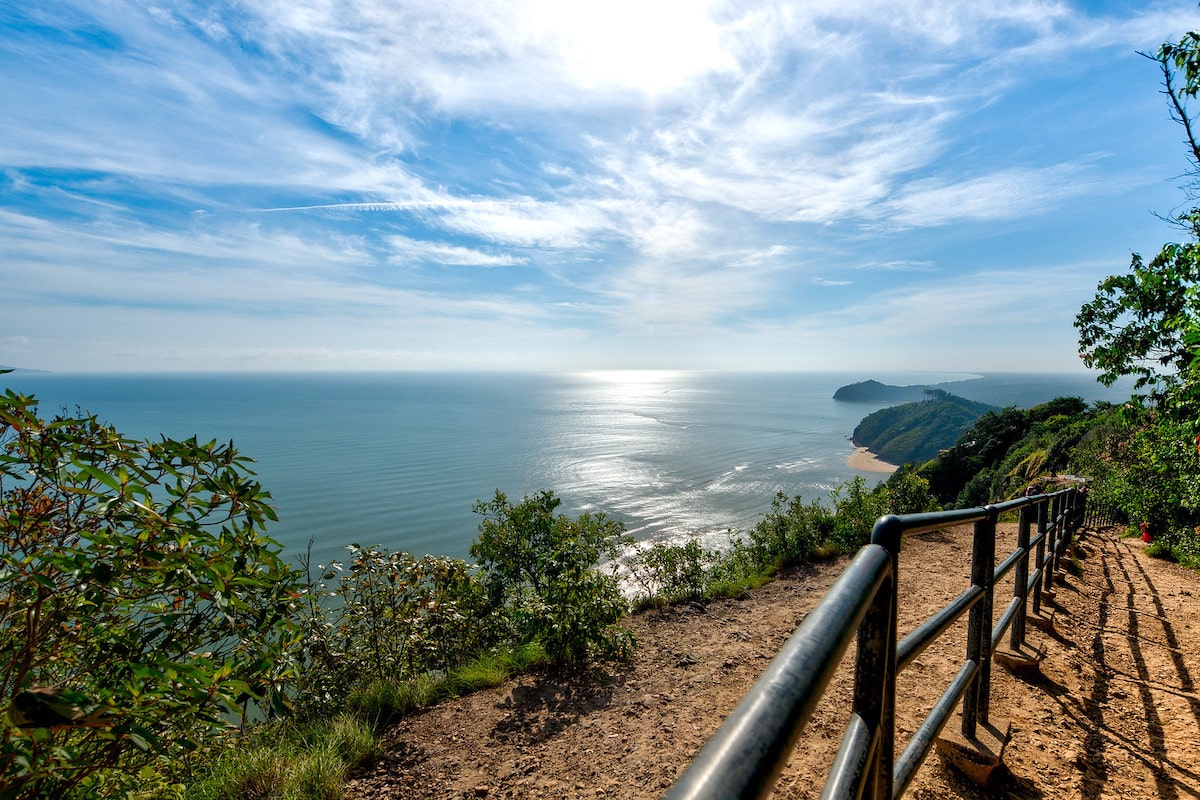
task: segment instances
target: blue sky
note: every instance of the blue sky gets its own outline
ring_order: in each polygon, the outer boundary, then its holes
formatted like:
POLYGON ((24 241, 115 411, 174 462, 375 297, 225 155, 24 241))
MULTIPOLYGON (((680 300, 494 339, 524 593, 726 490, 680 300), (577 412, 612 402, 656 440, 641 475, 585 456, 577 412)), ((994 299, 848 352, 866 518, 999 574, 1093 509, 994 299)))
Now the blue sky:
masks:
POLYGON ((1137 55, 1200 25, 1195 3, 890 0, 817 0, 785 3, 676 1, 238 0, 232 2, 0 1, 0 363, 59 371, 204 370, 651 369, 1053 371, 1080 369, 1071 319, 1102 277, 1126 269, 1131 252, 1152 253, 1177 233, 1154 216, 1180 210, 1179 176, 1187 167, 1180 131, 1169 119, 1155 64, 1137 55))

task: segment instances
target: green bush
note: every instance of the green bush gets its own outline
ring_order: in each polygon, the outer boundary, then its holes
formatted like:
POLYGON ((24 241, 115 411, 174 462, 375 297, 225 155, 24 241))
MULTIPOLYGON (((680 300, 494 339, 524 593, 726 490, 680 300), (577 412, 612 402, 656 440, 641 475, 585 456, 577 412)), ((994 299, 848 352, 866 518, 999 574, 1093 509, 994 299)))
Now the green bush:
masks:
POLYGON ((477 570, 461 560, 434 556, 416 557, 406 552, 351 544, 348 562, 319 565, 320 581, 310 578, 303 650, 303 670, 296 703, 304 714, 316 714, 339 706, 349 692, 373 681, 403 681, 431 671, 447 671, 492 645, 499 638, 502 624, 492 609, 477 570), (338 580, 332 587, 325 581, 338 580))
POLYGON ((878 518, 888 512, 888 498, 886 490, 869 490, 864 479, 859 476, 839 487, 831 496, 835 508, 834 517, 835 521, 830 540, 842 554, 851 554, 869 542, 872 528, 878 518))
POLYGON ((886 493, 885 502, 886 513, 897 514, 926 513, 941 510, 941 507, 931 492, 929 480, 918 474, 914 465, 906 465, 897 470, 885 483, 882 490, 886 493))
POLYGON ((721 552, 704 549, 697 539, 691 539, 683 544, 656 543, 638 550, 626 562, 628 577, 640 590, 636 598, 640 604, 649 604, 656 599, 667 603, 701 598, 705 595, 708 587, 707 571, 721 558, 721 552))
POLYGON ((746 545, 752 558, 760 568, 772 567, 776 569, 786 563, 799 563, 809 560, 817 548, 833 530, 835 522, 830 512, 815 501, 805 503, 801 497, 797 496, 789 500, 783 492, 777 492, 770 509, 764 516, 748 533, 746 545))
POLYGON ((145 784, 165 786, 184 769, 187 753, 209 745, 244 718, 250 704, 266 715, 283 711, 284 689, 292 677, 295 603, 303 588, 298 574, 281 561, 278 545, 263 534, 266 522, 275 518, 266 494, 233 446, 187 440, 133 441, 89 416, 41 420, 34 399, 8 392, 0 400, 0 616, 5 634, 0 640, 0 689, 11 723, 0 737, 0 795, 9 800, 25 798, 115 796, 145 784))
POLYGON ((601 559, 615 559, 632 540, 624 534, 623 524, 602 514, 583 514, 576 519, 553 513, 562 501, 546 490, 513 505, 499 490, 490 502, 478 501, 472 510, 484 517, 469 552, 484 568, 492 605, 503 608, 520 641, 540 640, 552 662, 572 665, 590 657, 617 658, 627 656, 633 644, 632 635, 615 625, 628 609, 615 575, 598 570, 601 559))

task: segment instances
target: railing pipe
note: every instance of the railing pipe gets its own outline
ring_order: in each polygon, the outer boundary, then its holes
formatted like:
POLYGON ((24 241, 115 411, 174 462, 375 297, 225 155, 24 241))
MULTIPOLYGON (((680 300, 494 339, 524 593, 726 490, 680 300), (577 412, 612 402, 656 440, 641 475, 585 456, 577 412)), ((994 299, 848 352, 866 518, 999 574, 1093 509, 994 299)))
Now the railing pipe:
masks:
POLYGON ((992 651, 998 648, 1004 633, 1013 622, 1020 607, 1022 598, 1019 596, 1014 596, 1009 602, 997 623, 991 630, 990 647, 992 651))
POLYGON ((900 797, 906 789, 928 752, 934 741, 968 690, 979 671, 979 666, 976 662, 966 661, 910 741, 896 763, 893 781, 894 797, 900 797))
POLYGON ((985 596, 981 587, 971 586, 952 602, 921 624, 902 639, 897 647, 897 671, 903 671, 914 658, 985 596))
POLYGON ((993 574, 993 585, 997 584, 1020 560, 1022 552, 1018 549, 1009 554, 1004 561, 995 567, 993 574))
POLYGON ((877 759, 879 742, 878 729, 874 729, 856 713, 853 713, 830 771, 829 776, 821 795, 821 800, 855 800, 870 795, 867 791, 868 784, 874 776, 872 766, 877 759))
POLYGON ((688 800, 766 797, 845 652, 857 628, 892 569, 892 556, 883 546, 869 545, 861 549, 828 593, 807 616, 747 695, 666 795, 670 800, 688 800))
MULTIPOLYGON (((1048 541, 1049 533, 1047 525, 1047 507, 1045 501, 1036 504, 1038 534, 1036 538, 1036 549, 1034 562, 1036 567, 1035 576, 1035 587, 1037 578, 1043 576, 1044 570, 1044 556, 1048 541)), ((1033 593, 1033 613, 1038 616, 1041 612, 1041 595, 1040 586, 1033 593)))
POLYGON ((1050 568, 1047 573, 1047 580, 1046 584, 1047 590, 1052 590, 1054 574, 1059 568, 1059 558, 1065 537, 1065 515, 1063 499, 1061 495, 1055 495, 1052 502, 1051 511, 1053 522, 1052 528, 1054 532, 1053 543, 1050 553, 1050 568))
POLYGON ((1082 518, 1083 508, 1070 489, 979 508, 879 518, 870 544, 862 548, 822 600, 811 611, 747 695, 667 794, 668 799, 766 798, 822 694, 847 651, 851 637, 857 635, 854 700, 844 735, 821 798, 892 800, 903 793, 957 705, 962 704, 962 733, 973 738, 978 724, 989 720, 991 655, 1007 631, 1014 649, 1025 642, 1028 595, 1032 590, 1034 613, 1040 610, 1040 586, 1050 587, 1054 569, 1082 518), (897 642, 899 551, 902 534, 923 532, 973 522, 971 583, 968 589, 897 642), (960 670, 899 756, 895 758, 895 716, 896 674, 963 615, 968 615, 967 652, 960 670), (996 527, 999 514, 1014 509, 1020 512, 1016 549, 996 567, 996 527), (993 627, 995 585, 1013 569, 1013 596, 993 627), (1037 535, 1029 535, 1036 519, 1037 535))
POLYGON ((1043 591, 1048 592, 1053 591, 1054 555, 1060 533, 1058 526, 1057 511, 1057 498, 1049 503, 1047 510, 1048 517, 1046 531, 1047 536, 1044 556, 1038 559, 1043 570, 1043 591))

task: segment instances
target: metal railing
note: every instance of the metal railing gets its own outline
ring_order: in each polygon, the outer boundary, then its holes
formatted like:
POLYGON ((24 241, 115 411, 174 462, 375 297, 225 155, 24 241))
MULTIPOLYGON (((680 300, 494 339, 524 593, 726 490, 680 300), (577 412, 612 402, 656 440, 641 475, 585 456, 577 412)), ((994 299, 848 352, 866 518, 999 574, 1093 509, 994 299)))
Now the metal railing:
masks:
POLYGON ((1049 590, 1065 549, 1084 518, 1083 498, 1075 488, 967 510, 882 517, 874 525, 870 544, 862 547, 834 585, 806 617, 757 682, 666 795, 667 800, 767 797, 855 635, 857 639, 853 701, 849 721, 820 797, 889 800, 902 796, 953 711, 962 703, 962 733, 970 739, 988 721, 992 654, 1008 630, 1012 649, 1024 643, 1028 601, 1039 614, 1042 589, 1049 590), (899 640, 897 630, 897 580, 902 536, 973 522, 971 583, 963 593, 899 640), (966 653, 960 669, 897 759, 895 707, 897 674, 965 614, 969 614, 966 653), (1019 512, 1017 547, 996 566, 996 524, 1001 513, 1019 512), (994 586, 1013 569, 1013 596, 994 625, 994 586))

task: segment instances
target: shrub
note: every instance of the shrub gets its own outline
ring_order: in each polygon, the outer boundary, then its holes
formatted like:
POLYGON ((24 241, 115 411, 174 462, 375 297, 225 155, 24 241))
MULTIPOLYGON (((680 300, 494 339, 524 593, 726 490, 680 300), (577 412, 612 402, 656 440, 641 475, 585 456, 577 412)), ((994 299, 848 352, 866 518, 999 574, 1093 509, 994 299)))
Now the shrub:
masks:
POLYGON ((831 496, 835 509, 835 523, 830 539, 841 553, 850 554, 868 542, 874 522, 888 511, 887 491, 872 491, 867 489, 865 480, 861 476, 841 485, 831 496))
POLYGON ((187 440, 133 441, 89 416, 41 420, 34 399, 8 392, 0 400, 0 616, 6 633, 0 640, 0 690, 15 724, 0 735, 0 792, 6 799, 114 795, 179 772, 185 754, 207 744, 242 719, 251 703, 266 714, 279 713, 291 671, 295 605, 302 587, 299 576, 280 559, 279 546, 263 534, 266 522, 275 518, 266 494, 233 446, 187 440))
POLYGON ((783 492, 777 492, 770 509, 764 516, 749 532, 747 546, 753 558, 760 567, 778 567, 788 563, 799 563, 809 560, 816 549, 834 528, 834 521, 830 512, 815 501, 806 504, 801 497, 797 496, 789 500, 783 492))
POLYGON ((476 570, 461 560, 434 556, 415 557, 410 553, 351 544, 349 562, 317 567, 322 572, 320 581, 310 580, 303 652, 304 670, 296 702, 306 715, 336 707, 350 691, 373 681, 403 681, 431 671, 447 671, 491 645, 498 638, 502 622, 489 610, 487 594, 476 570), (338 581, 332 588, 325 582, 337 577, 338 581))
POLYGON ((520 640, 540 639, 551 661, 561 664, 575 664, 594 655, 606 658, 626 656, 633 644, 632 635, 615 625, 628 609, 614 574, 597 570, 602 559, 616 559, 622 546, 633 541, 625 535, 623 524, 602 514, 583 514, 576 519, 553 513, 562 502, 547 490, 514 504, 499 490, 490 502, 477 501, 473 510, 484 517, 470 552, 484 567, 492 603, 505 609, 520 640))
POLYGON ((630 578, 640 587, 642 602, 648 602, 656 598, 664 602, 697 599, 705 595, 708 583, 707 570, 721 558, 719 551, 705 550, 697 539, 691 539, 683 544, 657 543, 639 550, 626 562, 630 578))
POLYGON ((882 489, 886 494, 885 507, 886 513, 897 514, 923 513, 927 512, 940 511, 941 507, 931 492, 929 481, 918 473, 910 464, 902 467, 887 480, 882 489))

